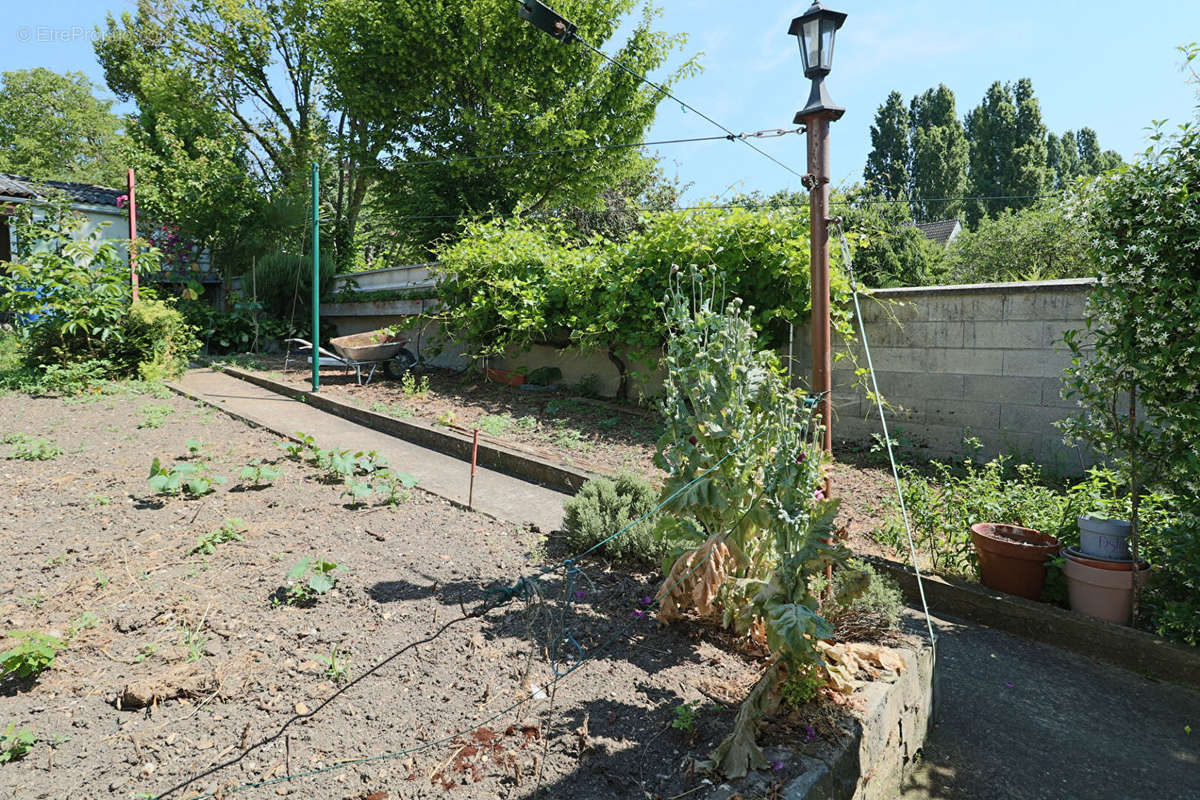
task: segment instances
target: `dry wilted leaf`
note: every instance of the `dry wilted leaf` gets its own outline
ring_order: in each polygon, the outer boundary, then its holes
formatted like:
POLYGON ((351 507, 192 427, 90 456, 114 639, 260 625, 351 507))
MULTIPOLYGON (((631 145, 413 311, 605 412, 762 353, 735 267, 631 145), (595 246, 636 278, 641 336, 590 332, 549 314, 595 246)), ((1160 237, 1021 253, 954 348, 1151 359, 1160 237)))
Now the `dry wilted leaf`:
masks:
POLYGON ((677 559, 655 598, 659 603, 659 620, 664 623, 668 622, 686 608, 692 607, 702 616, 711 616, 715 611, 714 605, 719 588, 726 578, 731 555, 722 535, 714 534, 701 546, 685 553, 677 559))

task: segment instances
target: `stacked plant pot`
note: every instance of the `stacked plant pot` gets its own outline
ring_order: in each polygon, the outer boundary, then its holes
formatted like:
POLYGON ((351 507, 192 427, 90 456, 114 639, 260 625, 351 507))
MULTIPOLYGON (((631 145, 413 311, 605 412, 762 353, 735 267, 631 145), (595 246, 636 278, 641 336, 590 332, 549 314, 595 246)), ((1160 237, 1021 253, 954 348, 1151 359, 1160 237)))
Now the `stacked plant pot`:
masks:
POLYGON ((1126 626, 1131 622, 1135 584, 1150 567, 1144 560, 1135 566, 1129 551, 1130 523, 1123 520, 1102 518, 1086 515, 1079 518, 1080 546, 1066 548, 1064 570, 1072 609, 1090 616, 1126 626))

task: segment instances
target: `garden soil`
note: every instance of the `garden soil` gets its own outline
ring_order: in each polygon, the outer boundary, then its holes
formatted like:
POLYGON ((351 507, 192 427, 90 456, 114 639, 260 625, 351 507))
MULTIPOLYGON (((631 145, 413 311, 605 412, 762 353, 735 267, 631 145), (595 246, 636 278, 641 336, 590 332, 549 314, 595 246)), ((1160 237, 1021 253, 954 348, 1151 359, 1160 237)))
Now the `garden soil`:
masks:
MULTIPOLYGON (((0 683, 0 731, 10 723, 39 739, 26 757, 0 766, 0 797, 28 798, 301 796, 306 798, 531 797, 540 785, 546 798, 671 797, 700 786, 687 768, 688 755, 702 756, 730 729, 737 705, 764 665, 717 631, 689 623, 658 629, 640 599, 655 593, 654 576, 630 573, 603 562, 584 563, 573 587, 563 587, 561 571, 543 577, 527 603, 518 598, 480 617, 455 620, 483 603, 485 586, 507 585, 559 557, 557 540, 457 508, 418 490, 402 505, 347 508, 342 486, 326 483, 312 468, 281 459, 282 477, 263 489, 236 485, 246 461, 280 456, 274 437, 185 399, 123 391, 74 399, 0 397, 0 433, 48 437, 66 452, 46 461, 0 460, 7 510, 0 522, 0 620, 4 630, 39 630, 66 641, 53 666, 33 682, 9 678, 0 683), (155 456, 167 463, 191 458, 230 480, 204 499, 152 498, 146 478, 155 456), (290 568, 308 555, 338 562, 337 586, 308 607, 276 605, 290 568), (548 649, 569 636, 590 660, 555 684, 548 649), (216 546, 213 554, 192 553, 196 540, 230 520, 245 521, 244 538, 216 546), (679 704, 697 703, 694 730, 672 727, 679 704), (188 456, 188 440, 203 442, 198 455, 188 456)), ((820 736, 813 748, 836 739, 849 721, 847 709, 822 701, 767 726, 764 743, 796 742, 810 723, 820 736)), ((778 786, 795 776, 796 760, 787 759, 776 777, 778 786)), ((571 663, 574 644, 561 649, 560 670, 571 663)))

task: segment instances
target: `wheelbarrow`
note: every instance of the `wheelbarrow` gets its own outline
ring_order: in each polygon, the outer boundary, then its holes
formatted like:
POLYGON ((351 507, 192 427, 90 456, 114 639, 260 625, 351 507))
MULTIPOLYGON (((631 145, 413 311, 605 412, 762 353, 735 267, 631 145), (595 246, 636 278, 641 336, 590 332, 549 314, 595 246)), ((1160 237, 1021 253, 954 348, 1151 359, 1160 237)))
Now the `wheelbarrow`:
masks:
MULTIPOLYGON (((318 347, 318 367, 338 367, 348 370, 354 370, 358 385, 368 385, 379 367, 383 366, 385 374, 392 378, 398 378, 417 363, 417 357, 404 346, 408 343, 408 338, 389 333, 384 329, 330 339, 334 352, 318 347)), ((292 344, 299 345, 298 355, 309 355, 308 362, 312 362, 313 344, 297 337, 285 340, 288 346, 288 353, 285 357, 284 371, 286 372, 292 344)))

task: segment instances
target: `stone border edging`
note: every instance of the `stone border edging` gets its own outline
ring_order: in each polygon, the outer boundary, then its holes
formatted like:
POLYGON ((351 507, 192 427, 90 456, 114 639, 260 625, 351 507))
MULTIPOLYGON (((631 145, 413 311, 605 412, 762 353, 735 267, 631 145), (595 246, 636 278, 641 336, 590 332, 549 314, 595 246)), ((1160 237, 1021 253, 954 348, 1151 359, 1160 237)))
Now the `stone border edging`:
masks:
MULTIPOLYGON (((1179 684, 1200 690, 1200 652, 1173 643, 1147 632, 1094 619, 1083 614, 1005 594, 979 585, 922 573, 925 592, 931 611, 938 611, 1034 640, 1054 645, 1090 658, 1135 672, 1152 679, 1179 684)), ((874 556, 860 555, 862 559, 896 579, 908 600, 919 602, 915 572, 907 565, 874 556)))
MULTIPOLYGON (((226 374, 375 430, 470 462, 473 441, 470 437, 450 431, 442 431, 422 422, 398 419, 371 411, 321 395, 237 369, 228 367, 221 370, 226 374)), ((588 480, 598 476, 590 472, 555 464, 481 438, 478 449, 478 465, 499 471, 560 491, 574 493, 588 480)))
POLYGON ((907 669, 893 678, 871 680, 852 696, 861 703, 853 715, 854 719, 837 742, 808 746, 793 753, 789 747, 766 748, 767 760, 796 758, 804 769, 799 775, 789 780, 778 794, 771 794, 771 771, 754 771, 744 778, 722 783, 705 795, 705 800, 732 800, 736 798, 776 796, 789 800, 893 800, 901 794, 933 720, 933 679, 935 656, 933 647, 923 639, 919 644, 898 647, 907 669))

